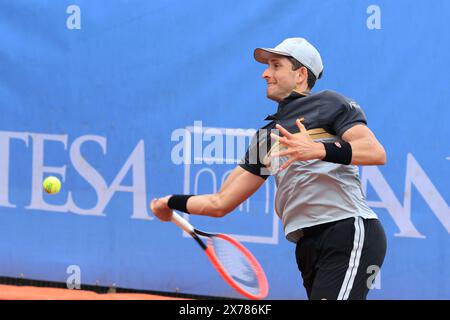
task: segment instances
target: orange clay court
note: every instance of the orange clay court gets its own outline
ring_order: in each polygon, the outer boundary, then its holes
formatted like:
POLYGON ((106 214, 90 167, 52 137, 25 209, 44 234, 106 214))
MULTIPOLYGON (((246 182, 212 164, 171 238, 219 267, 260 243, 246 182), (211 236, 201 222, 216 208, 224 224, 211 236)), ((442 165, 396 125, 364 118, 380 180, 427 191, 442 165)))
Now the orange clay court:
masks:
POLYGON ((56 288, 26 286, 0 285, 0 300, 184 300, 186 299, 159 295, 136 293, 98 293, 86 290, 75 290, 56 288))

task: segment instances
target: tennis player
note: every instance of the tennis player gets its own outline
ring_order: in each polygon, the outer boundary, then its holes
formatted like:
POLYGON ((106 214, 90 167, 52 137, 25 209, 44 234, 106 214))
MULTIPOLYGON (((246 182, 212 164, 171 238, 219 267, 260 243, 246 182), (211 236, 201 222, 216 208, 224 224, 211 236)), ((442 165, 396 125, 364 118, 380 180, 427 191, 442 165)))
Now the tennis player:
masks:
POLYGON ((386 251, 386 238, 383 228, 376 215, 367 205, 358 174, 358 165, 383 165, 386 161, 385 150, 368 127, 365 114, 356 102, 330 90, 312 93, 311 90, 323 73, 322 59, 316 48, 303 38, 288 38, 274 48, 257 48, 254 52, 254 58, 267 66, 262 76, 267 83, 267 97, 278 103, 277 112, 265 119, 269 122, 256 133, 243 159, 229 176, 216 194, 200 195, 172 195, 152 201, 155 215, 162 221, 171 221, 172 209, 192 214, 221 217, 232 211, 254 193, 270 175, 274 176, 277 186, 275 209, 282 221, 287 240, 296 244, 296 260, 303 279, 303 283, 309 299, 366 299, 374 275, 372 270, 380 270, 386 251))

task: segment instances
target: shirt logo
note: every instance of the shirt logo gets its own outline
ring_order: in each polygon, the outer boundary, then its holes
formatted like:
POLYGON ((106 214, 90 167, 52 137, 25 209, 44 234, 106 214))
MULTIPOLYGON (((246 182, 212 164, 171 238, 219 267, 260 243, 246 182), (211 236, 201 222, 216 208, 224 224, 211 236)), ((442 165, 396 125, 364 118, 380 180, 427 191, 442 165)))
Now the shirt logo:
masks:
POLYGON ((360 109, 360 106, 354 101, 349 101, 350 109, 360 109))

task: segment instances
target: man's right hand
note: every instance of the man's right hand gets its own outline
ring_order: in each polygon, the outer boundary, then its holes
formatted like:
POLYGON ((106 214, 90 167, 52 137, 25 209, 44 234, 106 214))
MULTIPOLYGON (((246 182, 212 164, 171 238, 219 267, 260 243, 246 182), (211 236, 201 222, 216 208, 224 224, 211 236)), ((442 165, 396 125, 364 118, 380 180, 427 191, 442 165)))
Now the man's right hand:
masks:
POLYGON ((171 196, 171 195, 166 196, 166 197, 158 199, 153 199, 150 204, 150 208, 156 217, 161 221, 166 222, 171 221, 171 220, 173 213, 172 209, 168 207, 168 201, 171 196))

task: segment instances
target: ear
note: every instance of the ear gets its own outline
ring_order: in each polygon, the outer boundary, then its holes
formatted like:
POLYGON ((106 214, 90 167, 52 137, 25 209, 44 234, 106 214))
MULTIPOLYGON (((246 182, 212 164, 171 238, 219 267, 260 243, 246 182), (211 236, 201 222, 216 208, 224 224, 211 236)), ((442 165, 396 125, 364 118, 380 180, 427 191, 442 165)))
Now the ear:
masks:
POLYGON ((307 82, 308 73, 306 67, 302 67, 297 70, 296 69, 297 73, 296 80, 297 84, 300 84, 304 82, 307 82))

